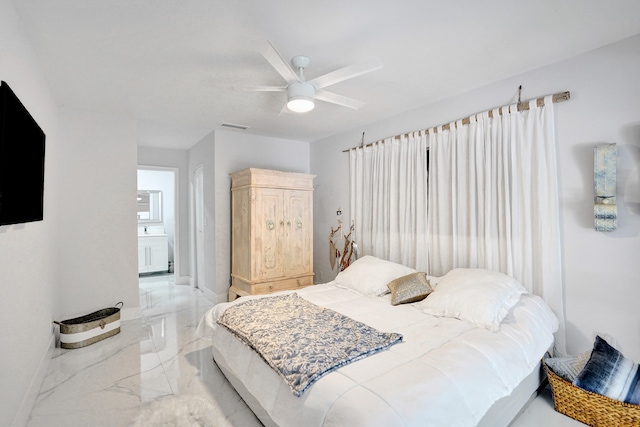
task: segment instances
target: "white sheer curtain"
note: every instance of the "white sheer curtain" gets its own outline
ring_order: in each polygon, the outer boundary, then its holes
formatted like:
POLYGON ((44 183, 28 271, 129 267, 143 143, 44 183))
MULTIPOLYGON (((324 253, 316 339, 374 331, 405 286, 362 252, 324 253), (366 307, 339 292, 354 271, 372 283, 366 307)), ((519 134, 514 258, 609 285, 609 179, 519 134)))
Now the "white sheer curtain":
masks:
POLYGON ((549 95, 541 108, 531 101, 529 110, 518 112, 515 105, 504 108, 501 114, 496 110, 472 117, 469 124, 452 123, 447 131, 440 128, 404 136, 400 139, 387 139, 367 147, 350 150, 350 213, 355 225, 355 238, 361 254, 369 254, 407 265, 436 276, 442 275, 456 267, 484 268, 503 272, 516 278, 531 292, 542 297, 560 319, 560 329, 556 336, 556 351, 565 355, 564 312, 558 186, 557 180, 553 102, 549 95), (430 171, 427 182, 427 157, 430 171))
POLYGON ((500 271, 516 278, 531 292, 542 297, 554 311, 561 323, 556 339, 556 351, 565 354, 564 316, 558 187, 556 164, 554 113, 552 99, 548 96, 543 107, 537 107, 535 100, 531 102, 529 111, 518 112, 515 105, 503 109, 502 116, 495 110, 492 118, 486 113, 472 117, 469 124, 452 123, 449 130, 429 131, 430 159, 428 234, 430 274, 438 276, 456 267, 476 267, 500 271))
POLYGON ((355 240, 358 245, 359 253, 372 255, 406 265, 422 271, 429 271, 427 251, 428 243, 426 232, 427 202, 427 138, 425 132, 417 132, 409 135, 404 135, 399 139, 390 138, 365 147, 350 150, 350 212, 355 228, 355 240))

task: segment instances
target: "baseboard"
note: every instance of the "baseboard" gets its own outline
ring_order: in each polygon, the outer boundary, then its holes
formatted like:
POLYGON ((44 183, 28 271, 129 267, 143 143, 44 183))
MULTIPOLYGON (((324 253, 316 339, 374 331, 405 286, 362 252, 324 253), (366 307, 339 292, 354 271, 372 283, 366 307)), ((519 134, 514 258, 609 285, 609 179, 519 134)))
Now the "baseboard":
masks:
POLYGON ((205 297, 215 304, 218 302, 216 294, 210 290, 206 288, 198 288, 203 291, 205 297))
POLYGON ((28 423, 31 412, 36 401, 49 366, 49 364, 52 359, 56 343, 56 334, 52 332, 48 346, 42 357, 32 378, 28 388, 16 413, 11 424, 11 427, 23 427, 28 423))
POLYGON ((193 286, 192 283, 192 279, 188 276, 181 276, 176 278, 175 277, 175 281, 176 285, 189 285, 193 286))

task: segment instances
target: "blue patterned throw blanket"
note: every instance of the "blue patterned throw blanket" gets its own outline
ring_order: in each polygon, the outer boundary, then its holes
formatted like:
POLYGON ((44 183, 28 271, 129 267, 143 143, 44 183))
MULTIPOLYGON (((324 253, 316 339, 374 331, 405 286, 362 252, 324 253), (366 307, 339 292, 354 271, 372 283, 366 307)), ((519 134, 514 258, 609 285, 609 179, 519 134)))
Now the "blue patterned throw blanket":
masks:
POLYGON ((324 375, 340 367, 381 351, 402 340, 402 335, 397 333, 384 333, 332 310, 318 306, 294 294, 252 299, 242 302, 230 307, 220 316, 217 323, 227 328, 261 356, 286 382, 295 396, 300 397, 310 385, 324 375))

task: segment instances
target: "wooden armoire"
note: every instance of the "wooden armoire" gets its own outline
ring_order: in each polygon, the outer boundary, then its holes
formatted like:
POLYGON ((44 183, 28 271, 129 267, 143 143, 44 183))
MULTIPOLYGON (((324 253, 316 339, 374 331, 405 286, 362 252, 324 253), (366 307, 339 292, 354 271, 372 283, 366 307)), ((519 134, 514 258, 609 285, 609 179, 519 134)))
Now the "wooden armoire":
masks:
POLYGON ((231 286, 229 290, 229 301, 241 296, 269 293, 282 290, 302 288, 313 284, 313 181, 314 175, 250 168, 231 173, 231 286))

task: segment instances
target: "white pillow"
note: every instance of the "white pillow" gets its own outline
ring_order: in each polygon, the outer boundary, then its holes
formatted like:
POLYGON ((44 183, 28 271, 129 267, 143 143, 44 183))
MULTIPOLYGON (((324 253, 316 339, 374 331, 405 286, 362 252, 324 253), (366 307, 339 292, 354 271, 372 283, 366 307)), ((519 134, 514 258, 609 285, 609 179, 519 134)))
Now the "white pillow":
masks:
POLYGON ((390 292, 386 284, 395 279, 416 272, 416 270, 406 266, 389 261, 383 260, 373 256, 368 255, 360 258, 354 262, 347 268, 336 276, 335 281, 337 286, 354 290, 364 295, 371 296, 380 296, 390 292))
POLYGON ((521 295, 527 293, 524 287, 515 279, 502 273, 481 269, 473 269, 459 268, 452 270, 445 275, 440 277, 434 291, 424 300, 419 302, 415 305, 426 313, 437 316, 458 318, 480 327, 495 331, 499 330, 502 321, 511 309, 520 299, 521 295))

